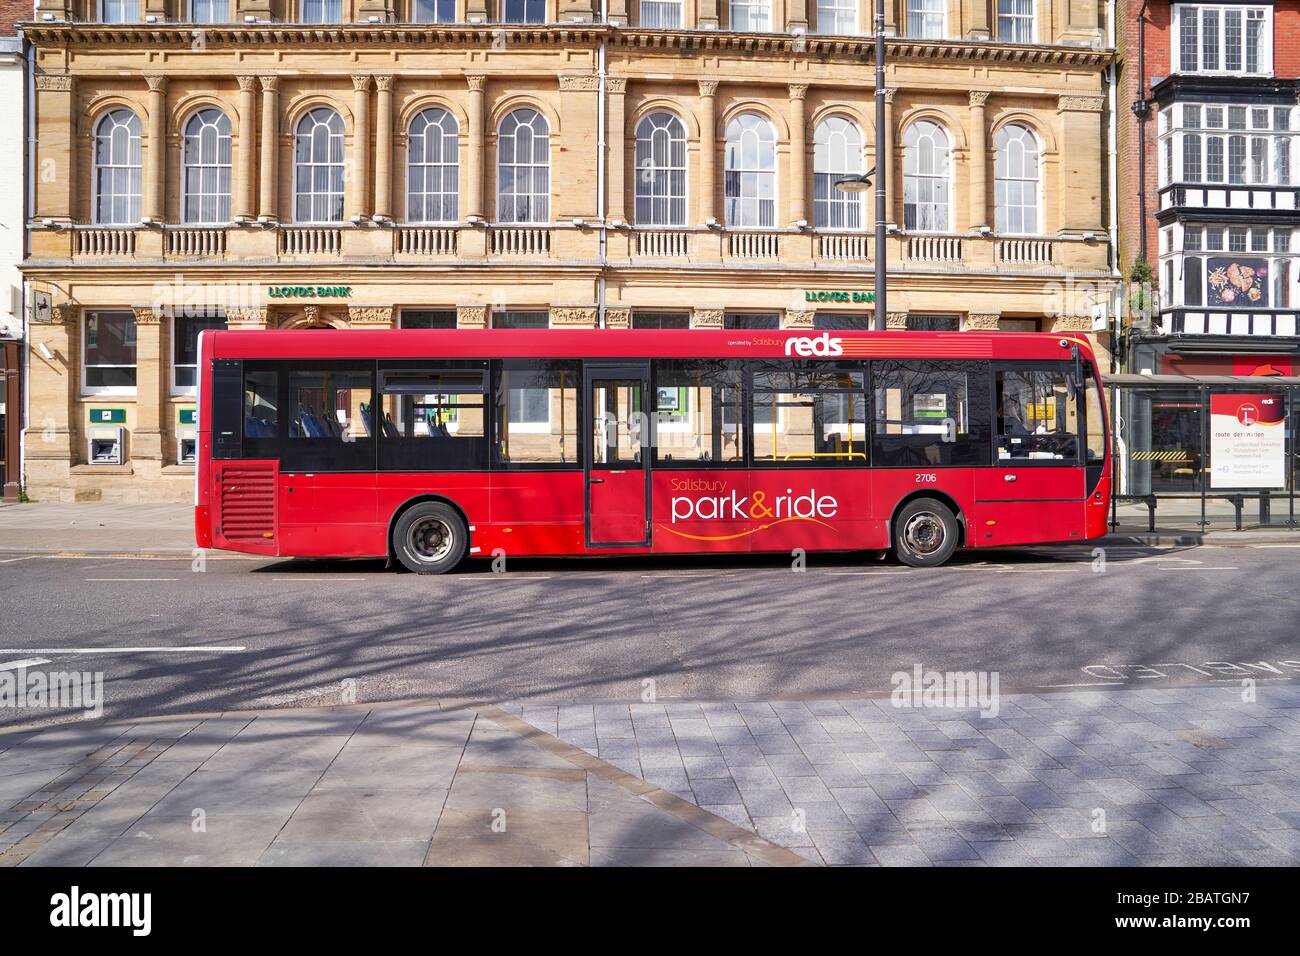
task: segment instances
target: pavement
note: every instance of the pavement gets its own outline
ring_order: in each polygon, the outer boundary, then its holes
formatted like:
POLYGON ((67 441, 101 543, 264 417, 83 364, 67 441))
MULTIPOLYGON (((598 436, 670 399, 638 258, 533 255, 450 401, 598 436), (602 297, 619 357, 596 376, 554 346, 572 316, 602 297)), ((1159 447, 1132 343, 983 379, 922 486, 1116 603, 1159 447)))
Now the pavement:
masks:
POLYGON ((900 706, 884 698, 810 701, 472 705, 432 702, 202 715, 64 727, 0 736, 0 866, 535 865, 576 866, 1011 865, 1298 865, 1300 854, 1300 687, 1260 686, 1253 701, 1237 687, 998 696, 996 709, 900 706))

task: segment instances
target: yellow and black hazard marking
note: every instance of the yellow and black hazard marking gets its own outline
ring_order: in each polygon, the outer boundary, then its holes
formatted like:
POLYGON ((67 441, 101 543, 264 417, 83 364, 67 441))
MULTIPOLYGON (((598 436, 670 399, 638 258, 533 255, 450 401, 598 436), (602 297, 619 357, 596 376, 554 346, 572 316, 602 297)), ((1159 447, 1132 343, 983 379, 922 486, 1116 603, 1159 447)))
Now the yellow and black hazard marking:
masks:
POLYGON ((1193 460, 1187 451, 1179 450, 1172 451, 1130 451, 1130 460, 1135 461, 1187 462, 1193 460))

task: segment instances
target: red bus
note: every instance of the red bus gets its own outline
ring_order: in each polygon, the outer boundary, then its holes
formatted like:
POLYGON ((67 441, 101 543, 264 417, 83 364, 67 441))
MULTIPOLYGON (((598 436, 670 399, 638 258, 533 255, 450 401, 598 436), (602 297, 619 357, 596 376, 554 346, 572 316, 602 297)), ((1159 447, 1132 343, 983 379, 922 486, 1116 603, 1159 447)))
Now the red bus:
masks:
POLYGON ((888 549, 909 566, 938 566, 958 548, 1085 540, 1104 534, 1109 496, 1109 446, 1099 374, 1085 337, 1003 333, 558 330, 207 331, 201 335, 196 524, 198 546, 283 557, 390 557, 416 573, 445 573, 468 556, 597 555, 888 549))

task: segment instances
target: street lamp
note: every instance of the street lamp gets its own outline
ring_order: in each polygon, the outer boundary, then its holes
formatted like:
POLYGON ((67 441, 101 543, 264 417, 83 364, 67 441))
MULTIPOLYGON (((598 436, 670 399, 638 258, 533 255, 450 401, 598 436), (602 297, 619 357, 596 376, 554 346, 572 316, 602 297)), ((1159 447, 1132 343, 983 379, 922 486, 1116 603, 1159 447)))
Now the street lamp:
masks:
POLYGON ((874 260, 875 308, 873 328, 878 331, 886 330, 886 180, 888 169, 887 158, 884 153, 886 122, 885 80, 884 61, 885 57, 884 26, 885 0, 875 0, 875 77, 876 137, 877 167, 863 175, 839 180, 835 184, 838 191, 850 193, 865 193, 872 187, 870 178, 879 168, 880 172, 875 184, 875 247, 874 260))

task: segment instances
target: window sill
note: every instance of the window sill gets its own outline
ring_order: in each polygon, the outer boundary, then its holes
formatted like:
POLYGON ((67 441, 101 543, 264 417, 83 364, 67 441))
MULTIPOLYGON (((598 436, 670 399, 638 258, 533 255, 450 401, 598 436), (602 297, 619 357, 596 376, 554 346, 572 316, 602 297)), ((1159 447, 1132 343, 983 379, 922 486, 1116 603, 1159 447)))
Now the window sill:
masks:
POLYGON ((70 473, 74 476, 96 475, 101 476, 108 475, 129 476, 134 474, 133 467, 130 463, 122 465, 98 464, 80 464, 70 467, 70 473))

